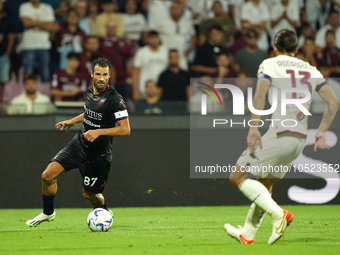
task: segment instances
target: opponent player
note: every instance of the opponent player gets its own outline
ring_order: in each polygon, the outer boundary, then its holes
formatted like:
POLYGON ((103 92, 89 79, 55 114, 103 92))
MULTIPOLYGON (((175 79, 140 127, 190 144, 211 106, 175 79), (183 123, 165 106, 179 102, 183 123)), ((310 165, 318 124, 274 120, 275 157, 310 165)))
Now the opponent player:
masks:
POLYGON ((93 86, 89 87, 87 91, 84 113, 70 120, 63 121, 56 124, 56 127, 68 131, 76 124, 82 122, 82 128, 64 148, 55 156, 42 174, 43 212, 34 218, 27 221, 26 224, 30 226, 36 226, 42 222, 54 220, 56 214, 54 210, 54 198, 57 191, 57 184, 56 179, 63 173, 78 167, 83 179, 83 197, 90 201, 94 208, 103 208, 107 209, 104 197, 102 195, 108 176, 112 159, 112 136, 128 136, 130 133, 130 129, 126 107, 122 98, 118 92, 108 85, 109 83, 111 68, 111 64, 106 58, 99 58, 92 62, 92 69, 91 76, 93 80, 93 86))
MULTIPOLYGON (((264 60, 259 68, 257 86, 253 101, 254 108, 258 110, 264 110, 266 93, 268 93, 270 102, 274 87, 278 92, 278 107, 272 115, 273 124, 262 138, 257 127, 250 127, 247 139, 248 147, 240 157, 236 165, 237 171, 230 175, 230 181, 252 202, 244 226, 236 228, 228 223, 224 226, 229 235, 236 239, 242 244, 250 244, 254 242, 255 234, 266 212, 273 218, 273 227, 272 234, 267 243, 272 244, 279 239, 293 218, 293 214, 281 208, 271 197, 272 187, 278 180, 284 178, 285 172, 278 172, 252 171, 251 173, 244 171, 246 166, 251 171, 253 166, 290 166, 291 162, 296 159, 303 150, 307 133, 307 117, 295 105, 287 105, 286 115, 281 115, 281 103, 280 96, 283 88, 295 87, 309 90, 311 94, 317 92, 327 104, 322 120, 317 131, 314 149, 330 149, 326 144, 325 133, 332 123, 337 111, 339 102, 334 93, 321 74, 316 68, 293 56, 297 51, 297 35, 292 31, 284 29, 278 32, 274 39, 274 50, 276 57, 264 60), (285 119, 292 119, 296 121, 296 127, 283 127, 280 122, 285 119)), ((290 99, 305 98, 305 93, 288 93, 286 97, 290 99)), ((258 126, 260 116, 251 113, 252 126, 258 126)), ((311 107, 311 99, 302 105, 307 109, 311 107)), ((286 126, 294 126, 290 125, 287 121, 286 126)))

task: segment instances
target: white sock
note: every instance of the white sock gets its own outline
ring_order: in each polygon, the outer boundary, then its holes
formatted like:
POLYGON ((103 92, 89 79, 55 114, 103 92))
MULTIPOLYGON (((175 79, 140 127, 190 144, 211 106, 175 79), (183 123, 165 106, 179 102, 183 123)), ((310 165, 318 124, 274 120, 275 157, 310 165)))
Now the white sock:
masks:
POLYGON ((250 240, 254 239, 256 233, 264 217, 265 213, 261 208, 254 203, 252 203, 248 212, 245 223, 243 228, 245 231, 242 235, 246 240, 250 240))
POLYGON ((261 183, 258 181, 250 179, 246 179, 246 180, 242 182, 238 188, 247 198, 258 206, 266 212, 272 216, 273 220, 278 220, 282 218, 283 216, 283 209, 279 206, 277 204, 271 197, 269 192, 265 186, 261 183))

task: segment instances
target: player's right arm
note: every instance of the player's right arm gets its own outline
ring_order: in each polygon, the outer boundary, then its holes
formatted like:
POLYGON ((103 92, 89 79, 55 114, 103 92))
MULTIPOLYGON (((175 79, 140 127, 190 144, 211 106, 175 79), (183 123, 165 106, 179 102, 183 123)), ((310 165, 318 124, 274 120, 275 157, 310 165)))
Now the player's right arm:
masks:
POLYGON ((81 114, 77 116, 72 119, 63 121, 58 123, 54 126, 59 129, 59 127, 61 131, 62 130, 66 128, 66 132, 67 132, 71 129, 70 128, 83 121, 84 114, 81 114))
POLYGON ((317 132, 316 137, 314 148, 315 152, 317 148, 324 149, 329 149, 329 148, 326 144, 325 132, 326 132, 332 123, 334 119, 338 109, 339 103, 339 101, 331 88, 328 84, 321 86, 321 88, 317 91, 320 96, 326 103, 327 104, 323 114, 323 117, 320 124, 317 132))

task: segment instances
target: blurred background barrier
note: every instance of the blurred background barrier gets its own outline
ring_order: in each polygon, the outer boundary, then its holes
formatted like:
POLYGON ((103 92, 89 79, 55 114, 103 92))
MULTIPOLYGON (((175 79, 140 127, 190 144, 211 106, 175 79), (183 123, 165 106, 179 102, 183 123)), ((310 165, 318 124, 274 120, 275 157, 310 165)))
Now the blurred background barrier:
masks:
MULTIPOLYGON (((250 203, 242 194, 233 187, 227 179, 190 179, 190 120, 188 115, 163 115, 159 116, 134 115, 130 117, 132 131, 130 137, 114 138, 113 143, 114 158, 109 179, 104 193, 110 207, 148 206, 246 205, 250 203)), ((56 122, 73 116, 62 114, 51 115, 3 116, 0 119, 0 152, 1 192, 6 195, 0 196, 0 208, 41 208, 41 174, 52 157, 70 141, 76 131, 72 130, 67 133, 55 130, 54 126, 56 122)), ((340 176, 334 179, 333 184, 329 185, 326 180, 306 174, 305 179, 297 179, 287 178, 279 181, 275 187, 274 199, 280 204, 321 203, 340 204, 338 185, 340 176), (312 200, 320 194, 327 192, 328 201, 312 200), (291 188, 295 185, 303 189, 291 188)), ((90 207, 82 197, 82 179, 76 168, 58 179, 58 193, 56 197, 56 207, 90 207)), ((247 133, 247 129, 235 129, 226 144, 225 153, 231 164, 235 164, 236 160, 246 146, 245 138, 247 133)), ((304 155, 316 158, 328 163, 334 163, 338 158, 339 147, 337 145, 328 151, 323 151, 316 154, 312 153, 312 146, 307 146, 304 151, 304 155)), ((310 128, 315 128, 321 116, 311 118, 310 128)), ((338 136, 340 136, 339 124, 335 123, 334 128, 329 129, 338 136)))

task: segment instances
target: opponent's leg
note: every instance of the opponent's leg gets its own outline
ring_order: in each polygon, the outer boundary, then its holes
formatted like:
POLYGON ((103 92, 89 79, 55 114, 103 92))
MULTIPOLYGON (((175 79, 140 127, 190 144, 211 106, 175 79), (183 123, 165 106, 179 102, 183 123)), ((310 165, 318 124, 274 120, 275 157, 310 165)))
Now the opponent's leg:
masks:
POLYGON ((64 172, 64 168, 60 164, 56 162, 51 162, 42 174, 42 182, 43 204, 43 212, 34 218, 27 221, 26 224, 30 226, 36 226, 45 221, 53 221, 55 217, 56 213, 54 211, 54 198, 57 191, 57 184, 56 179, 64 172))

